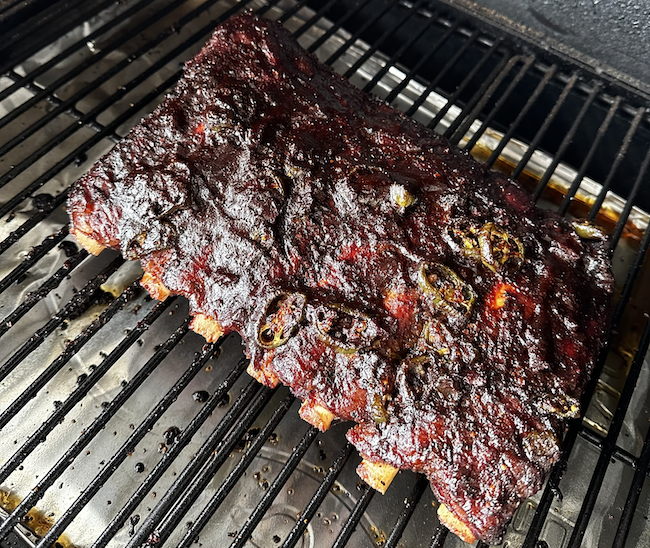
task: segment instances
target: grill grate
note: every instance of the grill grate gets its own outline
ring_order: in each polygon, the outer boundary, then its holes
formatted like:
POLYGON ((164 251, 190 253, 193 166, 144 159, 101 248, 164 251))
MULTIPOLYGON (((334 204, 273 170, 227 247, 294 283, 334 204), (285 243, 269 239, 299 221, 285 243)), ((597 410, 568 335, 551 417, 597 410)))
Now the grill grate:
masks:
POLYGON ((344 438, 344 424, 324 435, 296 418, 296 402, 286 389, 269 390, 248 379, 236 336, 208 345, 188 329, 187 307, 181 298, 154 304, 138 287, 139 268, 108 252, 93 258, 70 241, 64 206, 68 186, 160 100, 180 76, 179 64, 199 50, 215 24, 248 7, 285 24, 307 49, 366 91, 378 95, 496 168, 510 172, 530 188, 541 206, 600 222, 611 232, 616 275, 620 288, 611 335, 583 400, 586 418, 571 422, 564 441, 565 457, 554 469, 544 490, 520 508, 507 535, 508 546, 599 546, 649 543, 647 477, 650 460, 646 398, 650 388, 647 355, 650 336, 648 283, 650 123, 642 97, 486 26, 479 27, 436 1, 332 0, 325 3, 289 0, 150 0, 111 2, 62 0, 30 24, 44 32, 30 35, 25 25, 16 25, 14 44, 0 46, 0 318, 0 431, 0 502, 5 511, 0 537, 19 545, 103 547, 202 543, 242 546, 455 546, 463 544, 438 524, 425 479, 402 472, 385 497, 378 496, 353 474, 358 457, 344 438), (44 24, 63 13, 63 6, 78 8, 63 26, 44 24))

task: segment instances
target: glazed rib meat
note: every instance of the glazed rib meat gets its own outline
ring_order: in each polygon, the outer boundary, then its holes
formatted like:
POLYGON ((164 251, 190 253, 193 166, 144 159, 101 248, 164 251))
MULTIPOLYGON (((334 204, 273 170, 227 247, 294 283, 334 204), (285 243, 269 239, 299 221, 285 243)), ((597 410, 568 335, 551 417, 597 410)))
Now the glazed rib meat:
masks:
POLYGON ((174 293, 188 297, 195 330, 211 341, 230 331, 241 334, 253 376, 268 384, 284 383, 304 402, 300 415, 324 430, 332 419, 355 421, 347 435, 365 459, 359 471, 373 486, 384 489, 398 468, 425 473, 441 505, 440 519, 466 540, 498 541, 519 503, 540 488, 558 455, 566 419, 579 415, 579 400, 607 331, 613 282, 606 238, 593 226, 569 221, 537 208, 517 183, 490 171, 434 133, 378 100, 370 98, 309 55, 280 26, 248 14, 230 19, 218 28, 205 48, 189 62, 174 92, 72 187, 68 203, 74 236, 93 253, 109 247, 143 263, 145 287, 158 299, 174 293))

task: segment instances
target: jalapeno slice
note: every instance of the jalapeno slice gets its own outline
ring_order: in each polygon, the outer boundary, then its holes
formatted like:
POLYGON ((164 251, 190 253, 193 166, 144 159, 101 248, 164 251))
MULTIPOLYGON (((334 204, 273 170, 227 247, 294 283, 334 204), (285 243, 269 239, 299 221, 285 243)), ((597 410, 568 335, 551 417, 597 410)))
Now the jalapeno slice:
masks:
POLYGON ((435 308, 448 313, 458 315, 470 315, 477 297, 471 285, 465 282, 449 267, 436 263, 425 263, 420 267, 419 278, 419 284, 424 293, 430 296, 431 301, 435 308))
POLYGON ((449 227, 447 231, 451 246, 459 251, 465 256, 481 262, 493 272, 504 269, 513 270, 520 269, 524 261, 524 248, 520 239, 507 232, 493 222, 489 222, 481 227, 475 226, 468 222, 456 222, 449 227))
POLYGON ((371 347, 376 337, 376 330, 373 323, 367 315, 339 304, 320 305, 315 311, 315 319, 314 324, 322 340, 338 352, 346 354, 352 354, 364 347, 371 347))
POLYGON ((453 243, 452 247, 456 247, 463 255, 481 261, 481 253, 478 238, 479 228, 467 222, 455 222, 450 225, 447 230, 449 237, 453 243))
POLYGON ((386 423, 388 420, 388 414, 384 404, 384 400, 380 394, 375 394, 371 407, 371 415, 374 422, 379 424, 382 423, 386 423))
POLYGON ((494 223, 488 222, 482 227, 478 233, 478 240, 483 264, 493 271, 500 270, 504 268, 510 270, 517 270, 523 265, 524 259, 524 248, 520 239, 508 233, 494 223))
POLYGON ((605 231, 600 227, 587 221, 573 221, 572 224, 573 229, 580 238, 588 240, 603 240, 607 238, 605 231))
POLYGON ((301 293, 283 293, 273 298, 267 305, 258 326, 258 330, 257 337, 259 345, 264 348, 271 349, 276 348, 286 343, 298 331, 303 315, 304 307, 306 303, 306 296, 301 293))

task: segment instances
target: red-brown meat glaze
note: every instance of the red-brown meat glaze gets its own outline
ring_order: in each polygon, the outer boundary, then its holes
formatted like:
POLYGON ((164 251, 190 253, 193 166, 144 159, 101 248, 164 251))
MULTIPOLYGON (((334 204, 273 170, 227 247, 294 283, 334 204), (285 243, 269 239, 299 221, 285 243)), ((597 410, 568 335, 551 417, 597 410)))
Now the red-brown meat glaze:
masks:
POLYGON ((578 414, 577 403, 607 329, 612 281, 604 239, 581 239, 566 220, 537 209, 517 184, 488 170, 438 136, 379 101, 371 99, 315 60, 277 25, 246 15, 228 20, 187 67, 174 92, 72 188, 68 205, 74 228, 130 259, 140 259, 147 270, 174 293, 187 296, 192 312, 215 318, 226 332, 239 331, 254 368, 269 369, 300 398, 321 404, 340 418, 360 423, 348 435, 366 457, 426 473, 438 498, 482 540, 496 541, 521 500, 538 490, 558 454, 565 418, 578 414))

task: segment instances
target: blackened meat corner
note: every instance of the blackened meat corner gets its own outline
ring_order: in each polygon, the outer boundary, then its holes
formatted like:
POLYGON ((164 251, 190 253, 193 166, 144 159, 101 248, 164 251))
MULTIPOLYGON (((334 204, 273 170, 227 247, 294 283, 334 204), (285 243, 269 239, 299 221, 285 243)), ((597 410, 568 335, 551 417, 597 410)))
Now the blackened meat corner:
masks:
POLYGON ((613 281, 605 238, 593 226, 573 225, 553 213, 537 209, 517 183, 490 171, 438 136, 380 101, 372 100, 301 49, 285 30, 272 23, 246 15, 231 19, 217 29, 207 46, 191 61, 173 93, 70 190, 69 209, 76 239, 95 253, 108 246, 141 261, 147 275, 143 282, 159 299, 177 293, 189 299, 197 330, 212 338, 234 330, 242 335, 254 376, 270 384, 283 382, 305 401, 303 416, 325 429, 333 417, 357 422, 347 435, 370 464, 425 472, 445 511, 440 515, 467 539, 498 540, 520 501, 538 491, 558 455, 566 419, 579 415, 579 399, 607 331, 613 281))

